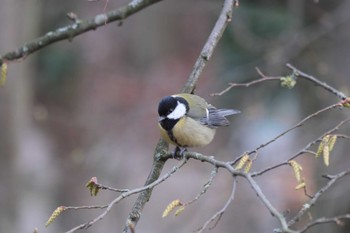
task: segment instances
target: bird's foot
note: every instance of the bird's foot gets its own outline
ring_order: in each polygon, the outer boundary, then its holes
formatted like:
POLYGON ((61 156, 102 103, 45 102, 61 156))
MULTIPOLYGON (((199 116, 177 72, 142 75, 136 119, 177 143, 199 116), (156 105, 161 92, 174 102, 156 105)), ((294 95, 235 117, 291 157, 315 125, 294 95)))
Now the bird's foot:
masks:
POLYGON ((173 158, 179 160, 183 158, 183 154, 187 151, 187 148, 183 147, 176 147, 173 153, 173 158))

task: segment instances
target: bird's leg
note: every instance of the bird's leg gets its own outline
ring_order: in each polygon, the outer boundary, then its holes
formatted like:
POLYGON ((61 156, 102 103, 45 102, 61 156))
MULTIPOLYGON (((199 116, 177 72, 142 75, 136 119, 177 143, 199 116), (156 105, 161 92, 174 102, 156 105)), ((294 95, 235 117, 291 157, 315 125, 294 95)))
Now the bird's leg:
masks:
POLYGON ((177 145, 173 153, 173 158, 179 160, 183 158, 184 151, 185 153, 187 150, 187 148, 183 147, 179 147, 177 145))

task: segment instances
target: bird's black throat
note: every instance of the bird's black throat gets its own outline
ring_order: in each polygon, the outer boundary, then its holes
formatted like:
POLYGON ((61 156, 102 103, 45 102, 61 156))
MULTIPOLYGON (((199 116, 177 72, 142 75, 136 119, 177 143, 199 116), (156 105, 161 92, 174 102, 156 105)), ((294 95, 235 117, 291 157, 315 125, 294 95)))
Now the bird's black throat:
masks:
POLYGON ((178 144, 177 139, 174 137, 173 132, 172 130, 175 125, 179 120, 180 119, 170 119, 166 118, 161 121, 160 122, 161 127, 165 130, 166 130, 169 137, 171 141, 172 141, 176 144, 178 144))
POLYGON ((166 118, 164 119, 159 122, 161 126, 164 130, 168 131, 172 130, 175 125, 179 120, 180 119, 170 119, 166 118))

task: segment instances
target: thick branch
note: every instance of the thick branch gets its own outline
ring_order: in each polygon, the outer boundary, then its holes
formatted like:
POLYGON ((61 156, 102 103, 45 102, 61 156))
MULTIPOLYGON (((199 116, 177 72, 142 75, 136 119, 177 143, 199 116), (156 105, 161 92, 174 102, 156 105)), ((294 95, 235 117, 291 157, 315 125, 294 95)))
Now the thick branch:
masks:
MULTIPOLYGON (((133 232, 131 230, 135 227, 141 216, 142 211, 145 205, 149 200, 152 193, 153 187, 143 190, 139 195, 127 219, 125 227, 123 231, 125 233, 133 232)), ((146 181, 145 186, 149 185, 159 178, 162 170, 167 159, 163 159, 165 155, 168 150, 168 145, 165 141, 161 139, 158 143, 154 152, 152 168, 146 181)))
MULTIPOLYGON (((186 93, 191 93, 194 91, 195 87, 200 75, 203 71, 204 67, 211 57, 227 25, 230 21, 232 16, 232 12, 234 5, 235 0, 225 0, 224 5, 221 12, 219 17, 202 51, 195 64, 193 70, 186 83, 182 91, 186 93)), ((141 213, 145 205, 148 201, 151 195, 152 189, 148 189, 141 192, 133 207, 131 212, 127 218, 125 227, 122 233, 128 233, 132 232, 130 225, 135 227, 140 218, 141 213)), ((161 155, 168 150, 168 145, 161 139, 157 145, 155 150, 153 163, 151 171, 147 180, 146 185, 154 180, 158 178, 167 159, 161 159, 161 155)))
POLYGON ((212 56, 214 51, 226 28, 229 22, 231 21, 233 9, 235 2, 234 0, 225 0, 224 5, 221 12, 219 17, 210 35, 199 56, 197 59, 195 64, 186 84, 181 92, 188 93, 192 93, 194 90, 199 77, 203 70, 205 66, 212 56))
POLYGON ((133 0, 128 4, 112 11, 108 12, 104 14, 100 14, 91 19, 80 21, 78 19, 76 23, 63 27, 59 28, 53 31, 46 33, 45 35, 25 44, 17 49, 0 56, 0 67, 3 62, 16 60, 25 58, 27 56, 55 42, 68 39, 71 40, 75 37, 88 31, 97 29, 97 28, 105 25, 114 21, 126 19, 129 16, 149 6, 163 0, 133 0))

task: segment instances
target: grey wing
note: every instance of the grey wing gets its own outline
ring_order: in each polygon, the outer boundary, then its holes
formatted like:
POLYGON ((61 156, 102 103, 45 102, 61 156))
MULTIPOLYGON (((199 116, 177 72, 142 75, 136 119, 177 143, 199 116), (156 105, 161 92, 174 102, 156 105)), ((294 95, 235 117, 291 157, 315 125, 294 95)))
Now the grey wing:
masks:
POLYGON ((220 126, 227 126, 229 125, 229 121, 226 119, 226 115, 227 116, 240 113, 240 111, 232 109, 223 109, 209 108, 207 117, 205 117, 201 119, 200 120, 201 123, 206 125, 215 127, 220 126))
MULTIPOLYGON (((193 100, 190 104, 190 108, 188 113, 186 114, 190 117, 194 119, 199 120, 208 116, 208 110, 207 112, 208 105, 204 99, 198 96, 187 94, 188 95, 189 95, 192 100, 193 98, 193 100)), ((185 94, 180 94, 183 95, 187 95, 185 94)))

